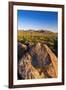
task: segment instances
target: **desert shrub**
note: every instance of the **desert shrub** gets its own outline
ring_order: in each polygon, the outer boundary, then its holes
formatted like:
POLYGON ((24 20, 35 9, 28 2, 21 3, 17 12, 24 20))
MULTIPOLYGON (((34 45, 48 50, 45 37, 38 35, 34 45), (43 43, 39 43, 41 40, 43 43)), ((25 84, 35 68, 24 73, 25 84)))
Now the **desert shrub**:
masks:
POLYGON ((54 41, 54 49, 57 56, 58 53, 58 38, 56 36, 56 39, 54 41))
POLYGON ((36 38, 33 38, 32 41, 35 45, 38 41, 36 38))
POLYGON ((23 44, 24 43, 29 40, 25 37, 23 37, 22 40, 23 44))
POLYGON ((54 52, 54 54, 55 52, 57 56, 57 46, 58 42, 56 41, 58 41, 56 37, 57 37, 57 33, 47 32, 40 31, 42 32, 38 31, 32 31, 34 32, 27 31, 29 32, 25 31, 19 31, 18 34, 18 41, 22 42, 24 45, 27 41, 28 42, 31 44, 37 44, 35 43, 39 42, 43 43, 49 46, 54 52))

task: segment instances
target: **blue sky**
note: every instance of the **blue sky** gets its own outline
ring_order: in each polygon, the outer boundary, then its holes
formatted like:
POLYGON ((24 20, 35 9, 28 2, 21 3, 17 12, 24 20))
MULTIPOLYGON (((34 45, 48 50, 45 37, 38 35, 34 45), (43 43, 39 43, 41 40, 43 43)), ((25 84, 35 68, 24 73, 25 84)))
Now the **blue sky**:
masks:
POLYGON ((58 13, 57 12, 43 11, 37 11, 23 10, 18 10, 17 12, 17 16, 18 22, 17 20, 18 30, 25 29, 23 30, 34 29, 34 30, 38 29, 41 30, 39 29, 49 30, 55 32, 57 32, 58 28, 58 13))

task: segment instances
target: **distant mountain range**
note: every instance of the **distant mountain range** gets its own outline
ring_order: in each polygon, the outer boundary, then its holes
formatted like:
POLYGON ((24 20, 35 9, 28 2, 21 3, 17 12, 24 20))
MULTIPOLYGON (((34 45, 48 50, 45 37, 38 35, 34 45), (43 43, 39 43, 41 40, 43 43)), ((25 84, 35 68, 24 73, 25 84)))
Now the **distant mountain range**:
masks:
POLYGON ((23 30, 17 30, 20 31, 31 32, 39 32, 50 33, 56 33, 58 32, 53 32, 49 30, 45 30, 41 29, 33 30, 34 29, 25 30, 21 29, 23 30))

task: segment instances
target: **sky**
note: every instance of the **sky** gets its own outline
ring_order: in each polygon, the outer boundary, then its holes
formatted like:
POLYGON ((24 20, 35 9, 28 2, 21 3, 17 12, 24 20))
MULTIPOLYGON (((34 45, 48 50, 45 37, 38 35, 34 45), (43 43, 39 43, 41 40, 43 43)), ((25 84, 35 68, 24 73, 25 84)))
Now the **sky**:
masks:
POLYGON ((19 31, 20 30, 24 30, 22 29, 27 30, 31 29, 38 30, 36 29, 41 30, 39 29, 48 30, 53 32, 57 32, 58 30, 58 13, 57 12, 45 11, 38 11, 24 10, 18 10, 17 13, 17 23, 18 27, 17 25, 19 31))

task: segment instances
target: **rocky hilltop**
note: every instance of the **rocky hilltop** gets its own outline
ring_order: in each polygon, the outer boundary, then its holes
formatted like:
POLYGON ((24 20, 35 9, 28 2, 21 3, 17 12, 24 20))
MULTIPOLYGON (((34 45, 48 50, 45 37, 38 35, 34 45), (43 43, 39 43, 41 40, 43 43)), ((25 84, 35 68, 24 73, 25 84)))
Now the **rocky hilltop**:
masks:
POLYGON ((33 45, 27 44, 23 44, 19 42, 18 43, 18 79, 34 79, 49 78, 56 78, 58 74, 57 72, 58 68, 57 65, 58 67, 57 63, 58 65, 58 61, 56 56, 46 44, 43 44, 38 42, 37 44, 33 45))

